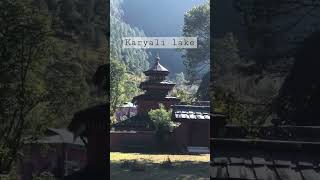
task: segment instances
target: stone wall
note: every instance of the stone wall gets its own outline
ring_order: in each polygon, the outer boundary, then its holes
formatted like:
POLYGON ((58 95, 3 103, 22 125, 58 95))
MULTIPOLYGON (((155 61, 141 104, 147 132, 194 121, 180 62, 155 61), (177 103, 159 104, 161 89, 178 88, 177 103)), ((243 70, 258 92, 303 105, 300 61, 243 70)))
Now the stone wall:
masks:
MULTIPOLYGON (((167 150, 171 151, 184 152, 188 146, 194 146, 209 147, 209 130, 210 128, 209 121, 197 122, 187 121, 189 122, 184 122, 170 134, 169 139, 168 146, 167 150)), ((155 131, 110 131, 110 151, 123 151, 134 152, 153 151, 157 150, 157 141, 155 137, 155 131)))
POLYGON ((154 133, 153 131, 111 131, 110 134, 110 151, 138 151, 151 150, 156 144, 154 133))

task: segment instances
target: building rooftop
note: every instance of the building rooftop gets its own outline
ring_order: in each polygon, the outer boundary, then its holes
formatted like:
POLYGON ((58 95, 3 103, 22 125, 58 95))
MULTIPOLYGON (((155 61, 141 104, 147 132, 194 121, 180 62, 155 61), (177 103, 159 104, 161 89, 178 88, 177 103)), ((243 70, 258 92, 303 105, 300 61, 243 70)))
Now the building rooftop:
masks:
POLYGON ((167 69, 160 64, 160 57, 156 57, 156 60, 153 66, 150 66, 152 67, 148 70, 144 72, 147 76, 153 73, 162 73, 166 75, 170 73, 169 72, 168 69, 167 69))
POLYGON ((247 135, 250 135, 249 129, 255 129, 255 136, 260 139, 278 140, 295 141, 301 141, 320 142, 320 127, 318 126, 251 126, 245 127, 237 125, 227 125, 223 128, 225 132, 221 135, 225 138, 245 138, 249 136, 247 135))
POLYGON ((155 64, 148 70, 157 71, 169 71, 167 69, 160 64, 160 57, 158 57, 160 56, 156 57, 156 61, 155 64))
POLYGON ((137 100, 142 99, 146 100, 161 101, 177 101, 178 103, 179 99, 176 97, 168 96, 164 96, 164 97, 159 95, 157 96, 151 96, 148 94, 140 94, 142 95, 135 96, 132 100, 132 102, 136 103, 137 100))
POLYGON ((186 105, 174 105, 172 106, 173 112, 173 117, 174 121, 189 120, 210 120, 210 106, 204 106, 186 105))
POLYGON ((29 143, 35 143, 52 144, 72 144, 84 146, 84 144, 82 140, 78 137, 79 138, 74 138, 74 134, 66 129, 64 129, 48 128, 46 132, 44 137, 41 138, 34 141, 30 141, 28 140, 24 142, 29 143))
POLYGON ((131 102, 127 102, 127 103, 120 106, 117 108, 125 108, 132 107, 136 107, 136 105, 135 105, 131 102))
POLYGON ((320 179, 320 157, 319 153, 320 147, 320 143, 315 142, 293 141, 263 140, 237 139, 231 139, 216 138, 212 139, 214 151, 212 151, 212 158, 210 163, 211 167, 210 172, 211 179, 217 179, 221 180, 225 179, 242 180, 312 180, 320 179))

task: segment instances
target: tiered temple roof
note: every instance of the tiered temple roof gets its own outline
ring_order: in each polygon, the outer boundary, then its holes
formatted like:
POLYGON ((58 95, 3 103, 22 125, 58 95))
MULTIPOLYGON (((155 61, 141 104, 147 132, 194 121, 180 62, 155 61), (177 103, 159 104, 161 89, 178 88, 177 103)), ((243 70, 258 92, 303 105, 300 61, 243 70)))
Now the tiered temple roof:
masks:
POLYGON ((164 67, 160 64, 160 59, 161 58, 157 57, 155 63, 149 70, 143 72, 148 77, 147 81, 142 82, 139 87, 140 89, 145 90, 145 93, 141 95, 137 96, 133 98, 133 102, 135 102, 139 107, 140 102, 138 101, 149 100, 153 100, 151 99, 158 100, 170 101, 177 98, 173 97, 169 97, 168 95, 169 91, 171 91, 175 85, 176 84, 166 80, 166 77, 169 73, 169 71, 164 67))
POLYGON ((172 104, 173 105, 178 103, 179 99, 168 95, 175 85, 176 84, 171 82, 165 79, 169 73, 168 69, 167 69, 160 64, 160 58, 156 57, 155 63, 146 71, 143 73, 148 77, 146 81, 142 82, 139 87, 146 92, 133 98, 132 102, 136 104, 138 109, 137 115, 131 117, 124 121, 116 123, 113 127, 116 130, 153 130, 154 127, 152 122, 148 116, 148 112, 152 109, 159 108, 159 103, 163 104, 166 108, 170 108, 172 104))

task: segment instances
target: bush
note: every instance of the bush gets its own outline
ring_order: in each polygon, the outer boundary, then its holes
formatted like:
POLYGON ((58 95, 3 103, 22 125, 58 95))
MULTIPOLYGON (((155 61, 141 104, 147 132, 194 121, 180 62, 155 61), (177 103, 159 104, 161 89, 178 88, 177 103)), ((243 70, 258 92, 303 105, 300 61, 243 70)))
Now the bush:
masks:
POLYGON ((168 146, 169 140, 170 132, 172 132, 179 124, 172 121, 171 118, 171 111, 166 110, 163 105, 160 105, 160 108, 155 110, 152 110, 148 113, 150 118, 153 122, 155 126, 156 136, 158 142, 160 146, 161 147, 165 147, 167 144, 168 146))

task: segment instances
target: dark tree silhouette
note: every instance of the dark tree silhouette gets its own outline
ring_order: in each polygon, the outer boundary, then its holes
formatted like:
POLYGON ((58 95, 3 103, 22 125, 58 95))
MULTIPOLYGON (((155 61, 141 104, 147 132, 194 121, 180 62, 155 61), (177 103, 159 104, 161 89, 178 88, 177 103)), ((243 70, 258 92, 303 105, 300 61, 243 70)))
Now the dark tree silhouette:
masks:
POLYGON ((94 75, 93 80, 94 84, 100 89, 98 90, 102 90, 105 91, 107 88, 107 77, 109 73, 110 64, 106 64, 104 65, 99 66, 97 70, 94 75))
POLYGON ((320 125, 320 113, 319 109, 320 105, 320 63, 319 59, 320 55, 320 45, 319 47, 320 39, 320 32, 316 32, 311 35, 307 38, 305 40, 297 51, 295 57, 295 61, 293 66, 282 87, 279 92, 279 95, 276 101, 275 105, 277 114, 279 115, 280 119, 284 120, 285 124, 306 125, 320 125))

